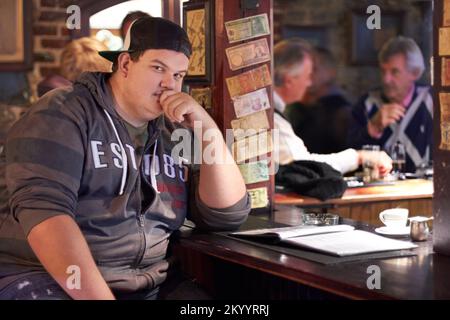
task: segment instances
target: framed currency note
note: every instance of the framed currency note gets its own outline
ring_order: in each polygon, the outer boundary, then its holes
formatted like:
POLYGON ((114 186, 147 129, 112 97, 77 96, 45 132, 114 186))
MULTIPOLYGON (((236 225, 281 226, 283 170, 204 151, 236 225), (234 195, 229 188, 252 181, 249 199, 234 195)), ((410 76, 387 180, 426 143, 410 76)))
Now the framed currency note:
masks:
POLYGON ((14 71, 32 69, 32 63, 32 6, 30 1, 18 0, 5 0, 0 2, 0 30, 2 30, 0 37, 0 71, 14 71))
POLYGON ((261 14, 256 16, 246 17, 241 19, 225 22, 225 26, 228 38, 230 43, 232 43, 250 39, 270 34, 270 29, 267 14, 261 14))
POLYGON ((190 92, 190 94, 202 107, 206 109, 210 109, 212 108, 211 89, 208 87, 204 88, 192 88, 190 92))
POLYGON ((444 0, 443 7, 443 15, 444 13, 443 20, 443 26, 450 26, 450 0, 444 0))
POLYGON ((214 31, 213 28, 213 20, 211 16, 212 11, 213 13, 212 4, 210 0, 201 0, 197 1, 191 1, 183 3, 183 27, 187 32, 192 45, 193 52, 191 56, 187 74, 184 80, 189 83, 201 83, 210 84, 212 77, 212 64, 211 59, 213 56, 212 52, 214 31))
POLYGON ((442 57, 441 64, 442 68, 441 69, 441 85, 444 86, 450 86, 450 58, 446 57, 442 57))

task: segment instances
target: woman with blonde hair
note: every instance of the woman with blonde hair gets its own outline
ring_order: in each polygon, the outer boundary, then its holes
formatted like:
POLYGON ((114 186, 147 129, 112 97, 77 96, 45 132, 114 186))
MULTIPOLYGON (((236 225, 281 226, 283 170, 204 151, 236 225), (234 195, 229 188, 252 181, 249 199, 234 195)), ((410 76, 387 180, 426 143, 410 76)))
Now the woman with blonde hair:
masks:
POLYGON ((92 71, 111 72, 111 63, 99 56, 98 51, 109 50, 103 43, 94 38, 84 37, 72 41, 66 45, 61 55, 60 64, 60 73, 48 76, 38 84, 38 95, 39 97, 51 90, 59 87, 71 85, 78 77, 82 73, 87 71, 94 72, 92 71))

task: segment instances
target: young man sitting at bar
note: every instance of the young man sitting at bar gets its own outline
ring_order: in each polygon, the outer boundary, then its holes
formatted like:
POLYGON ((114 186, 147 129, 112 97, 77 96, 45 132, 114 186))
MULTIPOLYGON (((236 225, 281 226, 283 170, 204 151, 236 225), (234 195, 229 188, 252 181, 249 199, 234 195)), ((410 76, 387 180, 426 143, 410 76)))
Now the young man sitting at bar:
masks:
POLYGON ((365 144, 375 144, 389 152, 394 144, 398 141, 404 145, 406 153, 405 171, 410 172, 415 172, 417 167, 424 164, 428 164, 432 154, 433 110, 433 103, 428 86, 422 86, 414 83, 421 77, 425 69, 423 56, 420 49, 413 39, 400 36, 391 39, 383 45, 378 57, 382 81, 382 88, 374 90, 363 96, 353 109, 353 122, 349 131, 349 141, 351 146, 358 148, 365 144))
MULTIPOLYGON (((387 175, 392 168, 392 162, 389 156, 384 152, 375 152, 357 151, 353 149, 347 149, 338 153, 324 154, 316 154, 310 153, 304 144, 301 138, 296 135, 291 125, 283 115, 286 105, 299 101, 303 98, 307 88, 311 85, 311 75, 313 67, 312 49, 308 43, 300 39, 293 38, 279 42, 274 49, 274 64, 275 72, 274 81, 275 85, 274 96, 275 113, 274 118, 274 127, 279 130, 279 161, 280 165, 285 165, 297 160, 311 160, 326 163, 342 173, 344 173, 356 170, 363 161, 369 160, 375 163, 381 176, 387 175)), ((328 128, 322 128, 324 131, 328 128)))
MULTIPOLYGON (((9 133, 5 147, 6 165, 1 167, 5 178, 0 194, 9 198, 9 202, 3 202, 0 217, 0 299, 154 299, 169 270, 167 249, 171 233, 179 229, 187 217, 199 227, 211 230, 236 228, 245 221, 250 209, 245 183, 214 121, 194 99, 181 91, 183 78, 187 71, 191 48, 186 32, 179 26, 167 20, 149 17, 139 19, 133 23, 127 34, 124 51, 100 53, 113 63, 113 73, 86 73, 70 88, 56 90, 37 102, 9 133), (215 142, 224 153, 224 162, 210 164, 203 162, 195 168, 172 156, 172 149, 178 141, 171 141, 171 134, 175 129, 195 126, 203 130, 213 130, 221 140, 215 142)), ((204 150, 209 144, 195 133, 204 150)))

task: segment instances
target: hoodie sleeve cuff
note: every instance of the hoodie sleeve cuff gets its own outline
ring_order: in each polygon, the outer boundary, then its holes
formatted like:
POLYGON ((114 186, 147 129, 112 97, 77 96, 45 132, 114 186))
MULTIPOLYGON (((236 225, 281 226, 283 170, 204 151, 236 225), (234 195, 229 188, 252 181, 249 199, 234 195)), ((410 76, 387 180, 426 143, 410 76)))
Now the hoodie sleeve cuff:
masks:
POLYGON ((34 227, 39 224, 50 218, 61 215, 67 215, 73 218, 73 215, 59 211, 46 210, 26 209, 22 209, 17 215, 17 217, 26 237, 28 237, 29 234, 34 227))
POLYGON ((203 203, 199 196, 198 190, 196 187, 195 198, 195 202, 194 206, 191 206, 191 214, 194 221, 199 228, 210 230, 235 230, 242 224, 245 222, 251 209, 250 197, 247 193, 238 201, 230 207, 218 209, 209 207, 203 203))

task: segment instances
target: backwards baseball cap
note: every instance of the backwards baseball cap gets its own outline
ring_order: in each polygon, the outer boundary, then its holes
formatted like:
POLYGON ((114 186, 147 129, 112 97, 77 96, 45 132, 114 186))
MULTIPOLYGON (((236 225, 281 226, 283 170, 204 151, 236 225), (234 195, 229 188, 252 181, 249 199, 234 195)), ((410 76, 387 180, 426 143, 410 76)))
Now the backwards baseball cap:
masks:
POLYGON ((150 49, 167 49, 183 53, 189 58, 192 52, 192 47, 187 34, 185 30, 178 25, 168 20, 157 17, 144 17, 136 20, 132 23, 127 32, 124 43, 123 49, 119 51, 100 51, 99 54, 113 63, 121 53, 125 52, 144 51, 150 49))

